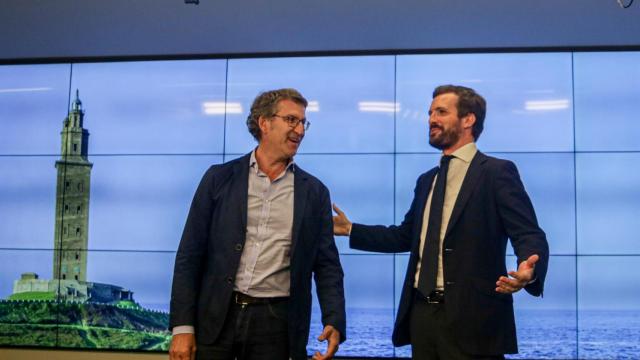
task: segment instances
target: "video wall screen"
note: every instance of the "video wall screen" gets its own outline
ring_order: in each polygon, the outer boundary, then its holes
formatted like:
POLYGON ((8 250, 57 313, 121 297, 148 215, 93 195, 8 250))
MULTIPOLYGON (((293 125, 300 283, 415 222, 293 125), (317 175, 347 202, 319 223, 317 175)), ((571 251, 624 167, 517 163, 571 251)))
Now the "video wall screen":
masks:
MULTIPOLYGON (((640 243, 636 229, 640 213, 640 173, 634 165, 640 161, 640 127, 634 106, 640 102, 640 52, 546 53, 313 57, 11 65, 0 67, 0 346, 167 351, 171 339, 167 326, 174 256, 195 189, 207 167, 245 155, 257 145, 244 124, 253 98, 261 91, 283 87, 297 87, 309 101, 307 117, 311 124, 295 160, 299 166, 321 179, 329 188, 332 199, 353 221, 370 224, 399 224, 408 209, 418 175, 437 165, 439 154, 427 142, 427 112, 435 86, 450 83, 473 87, 488 100, 487 121, 477 145, 483 153, 515 161, 549 241, 551 256, 544 298, 534 298, 523 292, 514 296, 520 353, 508 358, 587 359, 635 358, 640 351, 640 291, 634 266, 640 259, 640 243)), ((345 272, 348 336, 337 356, 372 357, 410 357, 410 347, 393 348, 391 334, 409 254, 379 254, 349 249, 346 237, 335 237, 345 272)), ((319 308, 315 297, 308 353, 327 347, 316 340, 322 329, 319 308)), ((510 269, 517 265, 510 247, 505 260, 510 269)))

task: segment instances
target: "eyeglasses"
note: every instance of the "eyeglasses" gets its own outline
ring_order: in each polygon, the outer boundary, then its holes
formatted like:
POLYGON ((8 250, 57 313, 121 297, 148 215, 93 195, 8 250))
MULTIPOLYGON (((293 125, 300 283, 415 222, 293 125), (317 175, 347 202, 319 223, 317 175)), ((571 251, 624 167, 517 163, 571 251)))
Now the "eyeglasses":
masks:
POLYGON ((284 120, 291 128, 295 128, 301 123, 305 131, 309 128, 311 123, 305 118, 300 118, 290 115, 281 116, 281 115, 274 114, 271 116, 280 118, 284 120))

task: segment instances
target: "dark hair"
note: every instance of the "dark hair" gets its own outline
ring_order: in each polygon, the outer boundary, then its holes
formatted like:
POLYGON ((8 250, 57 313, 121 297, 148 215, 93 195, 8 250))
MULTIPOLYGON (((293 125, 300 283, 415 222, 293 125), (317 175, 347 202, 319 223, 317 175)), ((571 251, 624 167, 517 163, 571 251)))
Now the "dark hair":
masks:
POLYGON ((275 115, 278 103, 283 100, 290 100, 307 108, 308 102, 299 91, 291 88, 285 88, 283 89, 271 90, 260 93, 254 100, 251 107, 250 113, 247 119, 246 123, 249 131, 258 142, 261 138, 261 132, 258 121, 259 117, 263 116, 267 117, 275 115))
POLYGON ((433 93, 433 98, 443 94, 452 93, 458 95, 457 111, 460 118, 465 116, 471 113, 475 115, 476 120, 471 131, 476 142, 484 128, 484 121, 486 113, 486 100, 474 90, 468 87, 453 85, 441 85, 436 88, 433 93))

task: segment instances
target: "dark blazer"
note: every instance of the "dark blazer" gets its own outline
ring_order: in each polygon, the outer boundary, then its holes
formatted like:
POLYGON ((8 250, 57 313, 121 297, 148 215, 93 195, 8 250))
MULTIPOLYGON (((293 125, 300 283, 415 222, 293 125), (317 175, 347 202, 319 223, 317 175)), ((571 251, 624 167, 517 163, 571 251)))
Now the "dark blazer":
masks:
MULTIPOLYGON (((235 278, 246 237, 248 178, 250 153, 240 158, 220 165, 213 165, 205 174, 195 194, 176 256, 170 308, 170 328, 181 325, 194 325, 197 343, 212 344, 218 337, 230 305, 235 278)), ((318 297, 322 312, 323 325, 332 325, 341 333, 341 341, 346 340, 346 322, 343 286, 343 273, 334 241, 330 198, 327 188, 317 179, 296 166, 294 180, 294 208, 290 268, 289 329, 290 352, 293 359, 306 358, 306 346, 308 341, 312 302, 311 287, 311 276, 314 272, 318 297)))
MULTIPOLYGON (((542 294, 548 261, 548 246, 544 232, 539 228, 531 202, 524 188, 515 165, 510 161, 493 158, 477 152, 464 179, 445 234, 443 246, 443 263, 445 279, 445 308, 447 321, 452 325, 461 348, 468 353, 482 355, 517 353, 517 346, 512 296, 495 292, 496 282, 500 276, 508 274, 505 265, 506 242, 509 237, 519 262, 537 253, 540 257, 535 269, 536 280, 524 289, 536 297, 542 294)), ((400 226, 370 226, 354 224, 350 235, 350 247, 363 250, 382 252, 398 252, 411 251, 393 335, 393 343, 397 346, 409 344, 412 336, 421 336, 421 334, 410 334, 410 312, 414 295, 414 277, 417 263, 423 216, 426 202, 437 168, 434 168, 418 177, 413 203, 400 226)))

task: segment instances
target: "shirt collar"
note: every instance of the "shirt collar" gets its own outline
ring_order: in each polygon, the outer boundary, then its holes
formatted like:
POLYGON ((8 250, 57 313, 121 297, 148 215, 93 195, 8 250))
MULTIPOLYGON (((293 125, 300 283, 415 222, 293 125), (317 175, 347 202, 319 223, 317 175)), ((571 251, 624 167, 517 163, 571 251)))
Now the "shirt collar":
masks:
POLYGON ((470 163, 477 152, 478 151, 475 142, 470 142, 453 152, 451 155, 467 163, 470 163))
MULTIPOLYGON (((256 154, 255 156, 256 150, 257 148, 251 152, 249 165, 252 170, 257 174, 262 173, 257 165, 256 154)), ((287 165, 285 169, 285 171, 290 171, 295 172, 295 163, 293 158, 292 158, 287 165)))

